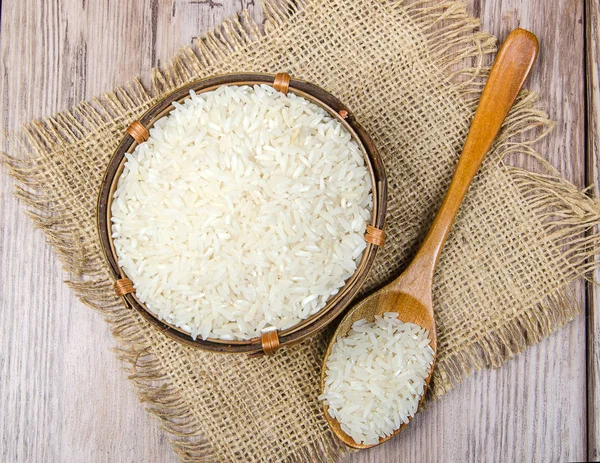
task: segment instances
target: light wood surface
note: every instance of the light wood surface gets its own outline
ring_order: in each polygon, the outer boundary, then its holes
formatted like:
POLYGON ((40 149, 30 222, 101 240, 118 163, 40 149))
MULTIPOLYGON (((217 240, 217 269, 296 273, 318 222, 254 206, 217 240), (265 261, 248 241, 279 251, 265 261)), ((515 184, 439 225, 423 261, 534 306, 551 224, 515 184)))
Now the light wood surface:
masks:
MULTIPOLYGON (((64 275, 40 231, 34 230, 21 205, 12 196, 13 181, 0 171, 0 462, 173 462, 177 461, 157 423, 146 414, 110 349, 114 344, 100 316, 77 301, 62 282, 64 275)), ((379 447, 352 455, 345 460, 352 463, 412 461, 581 461, 598 454, 598 337, 588 330, 598 327, 598 296, 594 306, 588 306, 587 331, 585 314, 497 371, 480 371, 416 418, 411 426, 395 439, 379 447)), ((97 0, 2 0, 0 38, 0 126, 3 131, 15 129, 31 118, 52 114, 140 75, 147 75, 150 67, 164 63, 176 49, 245 6, 260 20, 259 8, 252 0, 232 1, 149 0, 123 1, 97 0)), ((482 18, 484 29, 503 39, 512 28, 523 27, 539 36, 542 52, 527 86, 542 93, 541 104, 558 123, 553 133, 536 147, 569 179, 583 187, 586 175, 586 93, 584 37, 586 20, 596 11, 591 34, 598 51, 598 0, 587 0, 587 19, 584 14, 585 0, 468 0, 470 12, 482 18)), ((574 287, 584 309, 587 302, 583 283, 574 287)), ((598 54, 592 54, 587 54, 595 59, 588 72, 598 76, 598 54)), ((596 157, 588 163, 596 174, 599 162, 596 157)), ((599 85, 590 85, 597 105, 599 85)), ((535 165, 533 160, 519 159, 521 165, 535 165)), ((9 148, 3 140, 1 150, 9 148)))
MULTIPOLYGON (((600 191, 600 55, 600 2, 596 0, 587 0, 586 7, 586 73, 587 95, 587 151, 586 180, 588 185, 594 185, 594 192, 597 196, 600 191)), ((587 367, 588 391, 588 461, 600 461, 600 310, 600 286, 588 285, 587 352, 588 363, 587 367)), ((600 283, 600 269, 594 273, 594 280, 600 283)))

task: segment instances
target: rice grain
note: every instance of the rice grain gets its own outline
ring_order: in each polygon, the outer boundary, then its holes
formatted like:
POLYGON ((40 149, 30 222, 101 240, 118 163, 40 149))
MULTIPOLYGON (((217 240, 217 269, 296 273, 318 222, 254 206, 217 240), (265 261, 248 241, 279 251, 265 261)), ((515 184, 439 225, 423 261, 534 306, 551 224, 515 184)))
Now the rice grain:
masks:
POLYGON ((137 297, 160 318, 189 332, 193 338, 250 339, 269 329, 287 329, 320 310, 354 272, 366 246, 363 236, 371 209, 371 182, 362 151, 342 124, 312 102, 290 93, 286 96, 265 85, 257 86, 223 86, 211 92, 190 95, 182 104, 176 103, 169 115, 158 120, 150 130, 150 138, 128 155, 112 203, 112 233, 119 264, 134 283, 137 297))

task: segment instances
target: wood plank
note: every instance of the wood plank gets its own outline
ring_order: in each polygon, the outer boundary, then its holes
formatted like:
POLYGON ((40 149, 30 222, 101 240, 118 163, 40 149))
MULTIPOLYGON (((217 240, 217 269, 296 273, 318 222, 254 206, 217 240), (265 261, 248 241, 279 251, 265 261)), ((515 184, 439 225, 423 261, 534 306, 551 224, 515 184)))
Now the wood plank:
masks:
MULTIPOLYGON (((78 302, 61 281, 65 278, 54 256, 11 194, 12 184, 4 172, 0 174, 0 436, 0 460, 5 461, 177 461, 162 432, 144 411, 110 351, 114 344, 100 316, 78 302)), ((107 0, 2 0, 1 25, 0 117, 2 130, 15 129, 28 119, 62 111, 81 99, 87 99, 139 75, 147 75, 151 67, 165 62, 175 50, 245 6, 260 21, 260 11, 252 0, 212 2, 141 0, 134 2, 111 2, 107 0)), ((402 435, 380 448, 350 456, 347 462, 438 461, 476 460, 507 461, 586 460, 585 324, 583 315, 568 326, 497 371, 481 371, 420 416, 402 435)), ((542 52, 530 86, 542 93, 542 104, 558 122, 557 130, 538 147, 568 178, 583 186, 584 176, 583 1, 507 0, 470 0, 471 12, 482 17, 485 29, 504 38, 511 28, 519 26, 533 30, 541 39, 542 52)), ((583 304, 583 285, 575 288, 583 304)))
MULTIPOLYGON (((496 371, 479 371, 417 418, 405 432, 383 446, 353 455, 347 462, 360 463, 391 463, 397 461, 437 462, 446 461, 586 461, 586 361, 585 318, 583 313, 567 326, 496 371)), ((540 41, 540 55, 527 86, 541 94, 540 104, 557 123, 556 129, 536 147, 561 173, 580 187, 584 186, 585 142, 583 27, 583 1, 507 0, 472 0, 467 3, 472 14, 482 19, 483 29, 502 39, 514 28, 522 27, 535 33, 540 41)), ((580 281, 574 288, 583 309, 585 305, 585 286, 580 281)), ((532 159, 516 158, 514 163, 535 170, 539 167, 532 159)))
MULTIPOLYGON (((600 189, 600 3, 596 0, 587 0, 585 17, 586 39, 587 125, 587 161, 586 180, 588 185, 594 185, 596 197, 600 189)), ((600 286, 593 284, 588 284, 587 339, 587 352, 588 428, 588 461, 594 461, 600 460, 600 286)), ((594 273, 594 280, 600 283, 600 269, 594 273)))
MULTIPOLYGON (((63 282, 66 277, 43 236, 23 213, 23 206, 12 197, 13 181, 0 169, 0 352, 0 462, 90 462, 97 461, 162 462, 177 461, 165 434, 144 410, 111 350, 115 345, 101 316, 77 301, 63 282)), ((0 125, 2 132, 15 129, 28 120, 64 110, 82 99, 88 99, 140 75, 148 75, 151 67, 167 60, 175 50, 243 7, 256 11, 253 2, 217 2, 212 5, 182 1, 170 2, 143 0, 132 2, 69 0, 3 0, 0 33, 0 125)), ((3 139, 0 149, 9 150, 3 139)))

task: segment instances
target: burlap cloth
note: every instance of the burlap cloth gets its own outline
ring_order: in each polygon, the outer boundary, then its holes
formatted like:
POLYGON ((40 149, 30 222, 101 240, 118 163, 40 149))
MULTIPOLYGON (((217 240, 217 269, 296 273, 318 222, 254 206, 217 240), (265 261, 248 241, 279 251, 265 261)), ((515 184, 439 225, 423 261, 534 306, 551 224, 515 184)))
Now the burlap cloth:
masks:
MULTIPOLYGON (((347 103, 375 140, 383 158, 389 178, 388 242, 379 256, 363 293, 380 286, 398 273, 414 254, 432 219, 450 179, 485 77, 487 56, 494 51, 495 38, 478 31, 478 21, 467 17, 463 3, 447 2, 308 0, 263 5, 268 18, 263 32, 246 14, 227 22, 189 48, 181 49, 169 68, 153 73, 153 89, 147 90, 138 82, 45 120, 31 122, 21 134, 13 135, 14 151, 4 159, 18 181, 17 194, 30 207, 29 213, 55 248, 70 276, 68 283, 84 303, 102 312, 111 328, 141 400, 170 434, 173 447, 183 461, 330 461, 348 451, 331 436, 317 401, 319 374, 327 333, 280 351, 272 358, 250 359, 243 355, 216 355, 185 347, 157 332, 134 311, 126 309, 115 295, 101 252, 95 224, 96 199, 104 170, 127 125, 167 92, 198 77, 237 71, 284 71, 319 84, 347 103)), ((600 203, 587 197, 551 170, 544 176, 508 166, 503 160, 509 152, 535 154, 529 145, 552 125, 534 106, 535 95, 524 93, 513 110, 465 201, 444 252, 435 279, 434 297, 439 335, 439 354, 431 395, 442 395, 476 368, 498 366, 568 321, 579 311, 568 284, 589 269, 588 259, 598 248, 599 236, 584 233, 600 221, 600 203)))

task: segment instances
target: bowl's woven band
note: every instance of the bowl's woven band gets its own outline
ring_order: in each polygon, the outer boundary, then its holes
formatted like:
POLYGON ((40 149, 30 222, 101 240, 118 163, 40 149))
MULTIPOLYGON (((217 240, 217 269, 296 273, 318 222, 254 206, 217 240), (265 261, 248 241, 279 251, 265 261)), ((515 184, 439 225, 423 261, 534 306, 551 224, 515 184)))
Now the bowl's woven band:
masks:
POLYGON ((276 350, 278 350, 280 346, 278 334, 277 330, 274 330, 263 333, 261 337, 261 342, 263 351, 266 355, 270 355, 274 354, 276 350))
POLYGON ((386 237, 385 231, 381 229, 376 228, 368 224, 367 229, 364 238, 367 242, 375 245, 380 247, 384 245, 386 237))
POLYGON ((149 136, 148 129, 137 120, 132 122, 126 130, 135 140, 139 144, 140 144, 148 140, 149 136))
POLYGON ((135 292, 133 283, 130 279, 126 278, 118 279, 114 284, 115 294, 118 296, 123 296, 123 295, 135 292))
POLYGON ((251 341, 252 344, 261 344, 262 351, 255 352, 248 355, 251 359, 252 358, 260 357, 264 355, 273 355, 280 347, 280 343, 278 334, 277 330, 272 330, 270 331, 264 332, 260 338, 253 338, 251 341))
POLYGON ((287 95, 291 78, 289 74, 285 73, 279 73, 275 75, 273 84, 273 88, 278 91, 286 95, 287 95))

